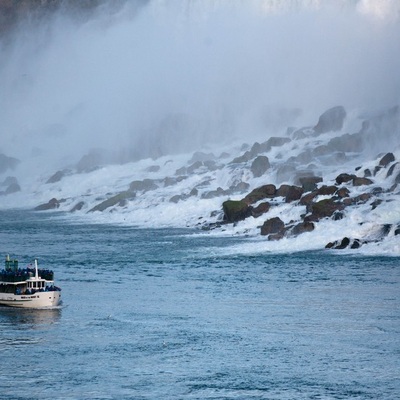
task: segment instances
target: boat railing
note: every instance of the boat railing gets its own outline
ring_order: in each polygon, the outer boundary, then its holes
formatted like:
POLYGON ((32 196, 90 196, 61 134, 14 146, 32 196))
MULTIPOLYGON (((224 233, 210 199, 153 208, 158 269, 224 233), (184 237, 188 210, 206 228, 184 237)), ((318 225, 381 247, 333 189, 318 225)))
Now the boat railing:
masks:
MULTIPOLYGON (((31 278, 35 277, 35 268, 26 267, 28 268, 19 268, 16 270, 0 270, 0 280, 4 282, 16 282, 25 281, 31 278)), ((39 269, 38 274, 41 278, 47 281, 54 281, 54 275, 53 271, 46 269, 39 269)))

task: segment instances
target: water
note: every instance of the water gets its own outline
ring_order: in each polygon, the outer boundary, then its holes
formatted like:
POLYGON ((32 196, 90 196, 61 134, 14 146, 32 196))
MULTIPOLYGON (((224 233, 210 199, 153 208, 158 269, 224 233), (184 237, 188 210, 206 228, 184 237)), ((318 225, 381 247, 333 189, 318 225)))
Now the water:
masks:
POLYGON ((50 215, 18 211, 1 212, 0 251, 18 257, 22 265, 37 256, 41 266, 55 269, 57 282, 63 289, 63 308, 54 310, 28 310, 0 308, 0 399, 379 399, 398 399, 400 395, 400 299, 399 258, 368 257, 340 255, 325 251, 288 254, 223 255, 227 247, 238 247, 250 239, 200 237, 187 230, 155 230, 102 225, 77 225, 50 215))

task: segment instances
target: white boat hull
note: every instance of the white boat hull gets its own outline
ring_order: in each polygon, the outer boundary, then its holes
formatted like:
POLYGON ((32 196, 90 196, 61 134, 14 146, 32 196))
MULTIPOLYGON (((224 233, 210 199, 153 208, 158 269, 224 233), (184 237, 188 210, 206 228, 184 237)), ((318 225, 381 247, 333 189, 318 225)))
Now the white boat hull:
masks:
POLYGON ((37 292, 31 295, 17 295, 6 293, 0 293, 0 305, 23 308, 36 308, 55 307, 59 305, 61 300, 61 291, 45 291, 43 292, 37 292))

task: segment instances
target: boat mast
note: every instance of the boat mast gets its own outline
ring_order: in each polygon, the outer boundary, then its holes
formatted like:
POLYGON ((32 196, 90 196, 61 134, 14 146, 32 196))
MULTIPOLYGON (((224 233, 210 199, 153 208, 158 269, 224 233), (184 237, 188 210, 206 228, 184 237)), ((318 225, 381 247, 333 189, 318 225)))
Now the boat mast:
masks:
POLYGON ((35 279, 38 279, 39 278, 38 273, 38 268, 37 259, 34 260, 35 268, 35 279))

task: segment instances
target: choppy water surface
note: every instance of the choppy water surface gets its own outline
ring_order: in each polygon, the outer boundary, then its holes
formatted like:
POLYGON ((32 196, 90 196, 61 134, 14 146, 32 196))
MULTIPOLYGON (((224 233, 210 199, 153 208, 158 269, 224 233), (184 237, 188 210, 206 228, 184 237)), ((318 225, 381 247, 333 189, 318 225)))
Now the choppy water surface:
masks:
POLYGON ((300 253, 281 255, 225 256, 220 249, 247 241, 239 238, 192 237, 191 232, 179 230, 143 230, 101 225, 74 225, 47 215, 13 211, 1 212, 0 251, 19 258, 22 266, 36 256, 41 266, 55 269, 57 282, 63 289, 64 308, 55 310, 30 310, 0 309, 0 398, 13 399, 396 399, 400 396, 400 258, 339 256, 331 252, 300 253))

